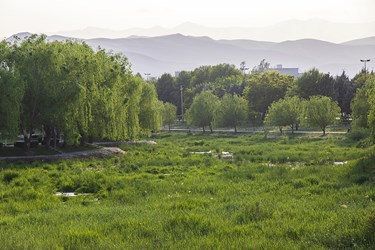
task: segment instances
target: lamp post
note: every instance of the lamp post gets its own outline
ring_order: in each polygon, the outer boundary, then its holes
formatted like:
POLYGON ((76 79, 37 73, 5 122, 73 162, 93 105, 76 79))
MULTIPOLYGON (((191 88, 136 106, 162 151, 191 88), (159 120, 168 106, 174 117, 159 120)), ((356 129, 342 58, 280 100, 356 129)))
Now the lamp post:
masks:
POLYGON ((181 84, 180 88, 181 100, 181 121, 184 122, 184 114, 183 99, 183 87, 181 84))
POLYGON ((361 59, 360 61, 364 63, 365 78, 365 83, 366 81, 367 72, 366 63, 370 61, 370 59, 361 59))

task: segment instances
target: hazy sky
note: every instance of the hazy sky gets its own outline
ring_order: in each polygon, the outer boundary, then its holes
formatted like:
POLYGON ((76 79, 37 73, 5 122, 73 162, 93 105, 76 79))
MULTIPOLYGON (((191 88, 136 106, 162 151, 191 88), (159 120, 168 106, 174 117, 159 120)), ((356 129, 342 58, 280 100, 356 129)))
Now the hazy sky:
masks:
POLYGON ((375 0, 264 0, 232 0, 228 1, 210 0, 185 0, 181 1, 175 0, 97 0, 0 0, 0 37, 6 37, 19 32, 50 33, 55 31, 84 29, 89 26, 94 27, 108 28, 118 30, 137 27, 151 27, 157 25, 168 27, 173 27, 185 22, 192 22, 212 27, 227 26, 263 26, 291 19, 299 19, 304 20, 318 18, 336 22, 357 23, 375 21, 375 0))

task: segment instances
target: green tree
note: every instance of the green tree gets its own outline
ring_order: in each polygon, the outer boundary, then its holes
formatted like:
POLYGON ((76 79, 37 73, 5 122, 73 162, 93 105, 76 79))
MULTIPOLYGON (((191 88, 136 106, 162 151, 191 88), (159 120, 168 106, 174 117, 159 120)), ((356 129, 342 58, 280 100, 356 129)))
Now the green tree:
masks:
POLYGON ((281 99, 271 104, 268 110, 267 115, 265 119, 265 124, 279 127, 280 133, 284 133, 282 130, 284 126, 290 126, 293 134, 294 129, 298 128, 299 123, 300 125, 301 112, 303 109, 302 100, 297 97, 286 97, 285 99, 281 99))
POLYGON ((234 127, 236 134, 238 126, 245 122, 247 118, 248 114, 247 107, 247 101, 241 97, 235 94, 233 95, 229 94, 225 94, 222 98, 218 107, 216 114, 217 114, 217 119, 216 117, 217 123, 221 126, 229 126, 234 127))
POLYGON ((144 82, 142 88, 142 92, 140 102, 140 106, 139 119, 141 131, 145 134, 149 135, 152 132, 159 131, 162 119, 161 114, 161 108, 162 110, 161 104, 157 97, 156 91, 154 85, 149 84, 144 82))
POLYGON ((326 132, 326 127, 329 125, 334 124, 336 117, 340 116, 341 111, 337 103, 331 100, 331 98, 324 96, 312 96, 309 100, 305 102, 305 107, 304 114, 306 118, 306 123, 313 127, 319 127, 323 132, 324 136, 326 132))
MULTIPOLYGON (((254 111, 261 115, 260 116, 261 120, 264 120, 265 115, 269 106, 274 102, 284 97, 288 88, 292 86, 294 79, 293 77, 286 75, 279 74, 277 71, 266 71, 261 73, 257 72, 251 74, 247 80, 246 86, 244 90, 244 97, 247 99, 249 107, 249 111, 254 111)), ((253 117, 252 119, 258 119, 253 117)))
POLYGON ((368 128, 368 116, 370 108, 370 106, 367 94, 368 94, 368 87, 367 89, 365 85, 364 87, 358 89, 351 103, 352 114, 353 120, 352 125, 353 123, 353 127, 368 128))
POLYGON ((289 95, 297 95, 302 98, 307 99, 311 96, 319 95, 331 97, 333 100, 335 95, 334 90, 334 81, 333 77, 328 74, 321 73, 318 69, 314 68, 302 74, 302 76, 297 79, 289 95))
POLYGON ((171 125, 175 122, 176 118, 177 107, 174 105, 170 103, 167 102, 163 104, 162 114, 163 120, 163 125, 168 125, 168 129, 170 132, 171 128, 171 125))
POLYGON ((64 133, 69 143, 85 142, 103 138, 115 140, 136 138, 140 132, 148 133, 152 130, 156 130, 160 125, 160 110, 154 87, 146 85, 143 80, 132 75, 127 59, 123 55, 109 53, 102 49, 95 52, 87 44, 69 41, 65 42, 46 42, 45 37, 33 35, 25 40, 12 46, 11 53, 8 53, 9 65, 17 70, 25 84, 20 117, 20 124, 28 145, 31 134, 36 128, 44 128, 47 137, 56 137, 56 133, 60 131, 64 133))
POLYGON ((205 132, 205 128, 207 125, 212 133, 213 129, 213 123, 216 110, 219 104, 219 98, 213 94, 209 91, 205 91, 197 95, 196 95, 190 108, 188 112, 188 120, 190 124, 201 127, 203 128, 203 132, 205 132))
POLYGON ((8 138, 15 138, 19 131, 19 116, 21 108, 21 100, 23 95, 24 89, 23 83, 20 78, 17 72, 7 66, 4 61, 4 67, 0 66, 0 135, 3 135, 8 138))
POLYGON ((367 98, 369 106, 368 117, 368 125, 371 131, 372 137, 373 142, 375 142, 375 75, 371 75, 367 77, 367 79, 365 85, 367 89, 367 98))
POLYGON ((343 115, 349 115, 352 111, 350 107, 350 104, 354 96, 355 92, 355 88, 352 83, 347 76, 344 71, 340 76, 336 76, 334 80, 333 91, 333 100, 338 102, 338 104, 341 109, 343 113, 343 115))
POLYGON ((159 100, 163 101, 164 102, 168 102, 172 103, 177 106, 180 100, 180 90, 179 86, 177 86, 175 79, 172 75, 165 73, 167 74, 164 74, 157 80, 156 85, 156 89, 159 100))

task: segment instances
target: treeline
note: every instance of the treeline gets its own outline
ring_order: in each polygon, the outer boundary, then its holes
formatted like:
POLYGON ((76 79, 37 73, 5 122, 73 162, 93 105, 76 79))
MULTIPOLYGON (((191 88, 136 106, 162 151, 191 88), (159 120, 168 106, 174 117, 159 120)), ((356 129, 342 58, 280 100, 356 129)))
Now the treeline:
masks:
POLYGON ((55 42, 46 42, 46 36, 32 35, 26 39, 12 44, 2 41, 0 47, 0 132, 3 137, 13 138, 20 134, 24 135, 26 145, 30 146, 31 135, 37 130, 44 130, 47 144, 60 133, 64 134, 66 141, 71 144, 76 144, 99 139, 122 140, 133 139, 140 134, 147 134, 151 131, 159 129, 161 122, 161 110, 162 104, 158 101, 155 87, 151 84, 146 83, 143 79, 132 74, 128 61, 123 55, 109 53, 103 49, 94 50, 84 43, 75 41, 55 42))
POLYGON ((374 79, 374 74, 363 70, 351 79, 344 72, 337 76, 323 73, 316 69, 312 69, 304 73, 298 78, 281 74, 277 71, 269 70, 269 64, 263 60, 259 65, 254 67, 250 74, 245 74, 246 66, 242 63, 239 70, 234 65, 224 64, 213 66, 204 66, 188 72, 186 71, 180 72, 178 76, 174 77, 169 74, 162 75, 155 83, 156 89, 160 100, 171 103, 176 106, 177 114, 181 116, 184 112, 190 123, 194 125, 203 127, 222 126, 226 127, 231 126, 236 130, 239 125, 257 126, 265 124, 279 127, 281 132, 284 126, 290 126, 292 130, 297 129, 302 124, 320 128, 324 133, 327 126, 334 123, 337 117, 348 124, 352 118, 356 128, 358 124, 368 127, 371 120, 367 121, 371 116, 371 108, 363 109, 362 106, 371 107, 372 83, 374 79), (364 95, 367 101, 365 105, 358 104, 359 100, 365 100, 364 95), (181 103, 181 91, 183 91, 183 103, 181 103), (241 109, 245 112, 237 112, 241 109), (357 120, 361 118, 361 122, 357 120))

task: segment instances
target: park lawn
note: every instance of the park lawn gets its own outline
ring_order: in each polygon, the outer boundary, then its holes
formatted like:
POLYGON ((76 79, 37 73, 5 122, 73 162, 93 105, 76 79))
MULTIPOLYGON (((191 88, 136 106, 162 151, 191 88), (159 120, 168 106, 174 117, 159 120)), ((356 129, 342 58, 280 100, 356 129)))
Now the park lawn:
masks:
POLYGON ((375 224, 374 146, 352 141, 341 135, 316 136, 286 135, 267 139, 263 134, 243 135, 162 133, 153 139, 158 145, 138 144, 121 146, 127 152, 124 156, 105 159, 69 160, 50 163, 35 162, 30 164, 0 162, 0 241, 2 249, 216 249, 369 249, 374 246, 375 224), (224 151, 234 154, 233 160, 224 160, 214 156, 224 151), (56 196, 55 192, 76 192, 77 197, 56 196), (208 152, 212 154, 193 154, 190 152, 208 152))

